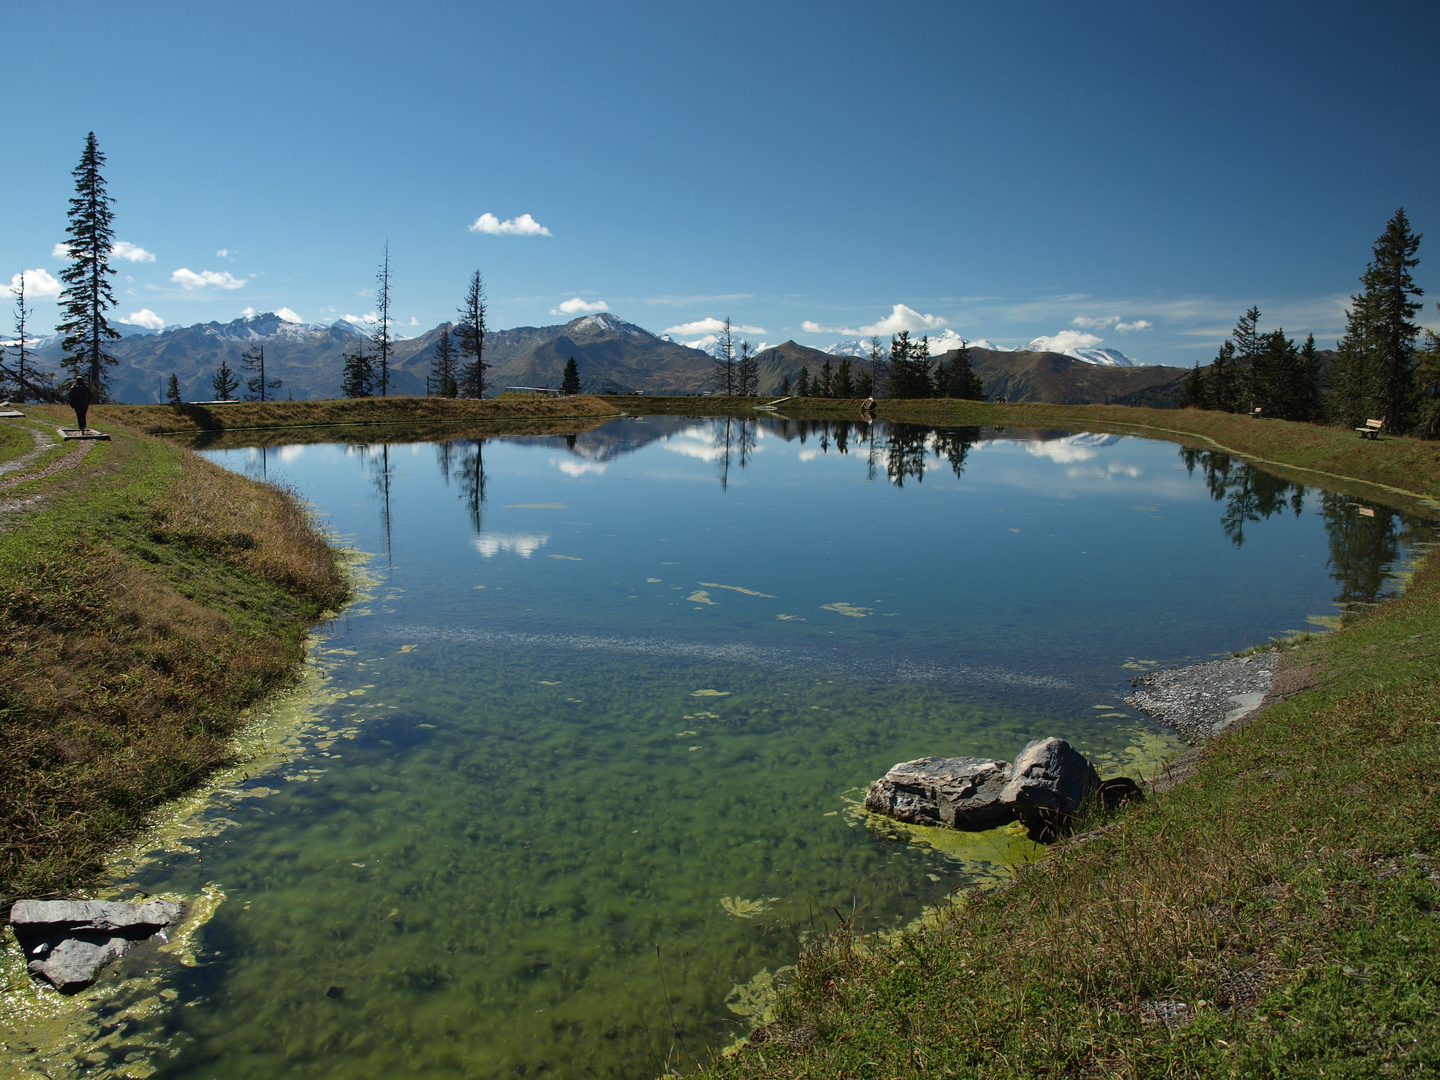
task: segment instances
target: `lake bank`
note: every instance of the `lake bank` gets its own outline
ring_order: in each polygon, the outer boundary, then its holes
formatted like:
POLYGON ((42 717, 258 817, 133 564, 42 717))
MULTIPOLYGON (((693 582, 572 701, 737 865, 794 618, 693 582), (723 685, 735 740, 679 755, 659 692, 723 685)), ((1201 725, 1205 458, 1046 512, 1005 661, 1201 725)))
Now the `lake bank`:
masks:
MULTIPOLYGON (((524 543, 539 543, 538 532, 534 529, 528 527, 524 529, 515 528, 521 523, 520 519, 526 517, 561 516, 554 513, 555 510, 560 509, 559 503, 563 502, 568 505, 572 501, 568 498, 561 499, 557 498, 552 499, 551 495, 538 491, 534 493, 513 490, 507 494, 503 487, 498 489, 494 487, 494 477, 491 482, 490 508, 487 513, 486 531, 484 537, 481 537, 478 520, 475 526, 476 534, 476 540, 486 539, 496 551, 500 551, 504 544, 517 545, 524 543), (505 505, 511 503, 515 505, 505 505)), ((698 612, 702 610, 707 613, 702 617, 709 619, 713 617, 714 613, 728 611, 724 603, 727 599, 736 603, 759 604, 763 606, 765 600, 772 600, 776 599, 767 595, 770 593, 778 593, 783 592, 789 595, 793 594, 794 588, 793 583, 787 583, 787 588, 781 588, 770 585, 763 579, 755 580, 739 577, 728 577, 717 572, 712 573, 703 573, 698 576, 721 583, 709 585, 709 588, 722 591, 714 593, 708 600, 698 599, 699 594, 685 598, 693 605, 699 605, 692 608, 688 607, 683 608, 681 612, 698 612), (729 583, 744 581, 746 587, 740 588, 733 588, 729 583), (718 607, 712 602, 719 599, 720 603, 718 607), (725 590, 733 590, 733 596, 725 590), (737 600, 736 597, 744 597, 744 600, 737 600)), ((720 691, 739 691, 741 688, 710 681, 690 682, 676 688, 676 696, 679 701, 685 701, 698 695, 703 694, 712 695, 699 702, 706 707, 703 711, 704 721, 698 722, 691 722, 693 717, 686 715, 684 724, 676 724, 675 727, 698 728, 712 726, 718 729, 720 725, 711 714, 716 712, 728 714, 742 700, 742 695, 738 693, 733 694, 721 693, 720 691), (712 690, 692 690, 693 686, 706 687, 720 687, 718 691, 712 690), (723 707, 719 704, 722 699, 726 703, 723 707)), ((573 691, 567 688, 569 684, 564 684, 567 689, 548 689, 552 681, 568 678, 584 678, 582 672, 578 669, 572 671, 567 667, 568 676, 554 673, 545 673, 544 678, 549 681, 538 685, 548 688, 539 691, 530 686, 533 680, 524 677, 525 673, 517 669, 514 687, 509 687, 503 697, 510 696, 522 701, 533 699, 538 703, 540 699, 535 695, 550 695, 555 699, 546 703, 546 709, 552 708, 567 711, 571 711, 565 703, 572 700, 565 695, 577 693, 582 697, 587 699, 587 707, 583 712, 589 712, 588 699, 601 691, 596 687, 589 687, 589 694, 578 690, 573 691)), ((688 745, 695 732, 688 730, 681 732, 673 732, 667 728, 661 734, 665 737, 660 741, 665 742, 667 746, 669 741, 679 740, 682 735, 687 737, 677 744, 676 748, 680 753, 676 757, 681 761, 687 763, 685 767, 699 770, 703 770, 713 766, 715 759, 710 756, 712 752, 709 745, 713 741, 723 746, 723 736, 721 731, 717 730, 707 731, 702 737, 694 739, 694 743, 706 745, 688 745)), ((394 656, 389 662, 410 665, 438 662, 435 660, 424 660, 428 656, 436 656, 454 653, 456 649, 456 644, 445 645, 444 643, 451 640, 444 637, 433 634, 427 637, 419 637, 419 631, 424 628, 416 626, 411 632, 417 635, 406 639, 418 644, 418 652, 404 652, 403 654, 394 656)), ((542 558, 552 558, 564 560, 558 563, 549 563, 545 564, 554 570, 555 574, 564 573, 568 575, 578 571, 582 568, 588 566, 589 562, 582 561, 578 556, 588 556, 595 553, 578 547, 569 546, 579 542, 574 540, 565 540, 567 546, 563 547, 553 546, 545 550, 551 553, 547 554, 536 549, 542 558)), ((539 979, 543 976, 547 978, 554 977, 556 971, 564 971, 564 963, 557 958, 553 968, 549 966, 551 958, 545 953, 538 951, 533 954, 540 959, 533 959, 528 952, 524 958, 524 964, 516 969, 517 973, 514 977, 520 979, 526 980, 524 985, 538 988, 539 982, 532 984, 529 980, 539 979)), ((818 617, 831 617, 836 620, 831 625, 839 626, 843 631, 850 627, 871 625, 860 618, 850 615, 850 611, 860 611, 849 604, 833 604, 828 607, 829 614, 828 616, 812 611, 808 613, 813 620, 818 617)), ((381 449, 377 446, 373 446, 368 450, 372 463, 375 467, 372 481, 378 484, 382 478, 397 474, 391 471, 397 467, 389 463, 395 460, 395 448, 391 447, 389 451, 389 459, 381 458, 381 449)), ((425 735, 418 732, 412 732, 404 725, 392 725, 376 731, 376 737, 388 738, 394 741, 400 739, 402 735, 402 729, 410 733, 409 737, 415 737, 427 739, 443 740, 444 735, 425 735)), ((487 591, 476 595, 486 599, 487 603, 493 600, 501 600, 507 593, 501 593, 497 586, 502 584, 508 587, 515 583, 508 579, 491 580, 487 591)), ((990 454, 977 450, 976 456, 972 457, 970 470, 967 474, 967 480, 976 480, 978 472, 982 471, 981 467, 984 461, 989 459, 990 454)), ((941 476, 925 484, 924 489, 928 498, 934 494, 933 489, 938 486, 943 487, 949 480, 948 474, 950 470, 945 468, 942 461, 940 468, 941 476)), ((590 458, 585 458, 577 456, 562 459, 567 463, 574 464, 578 463, 592 468, 598 465, 604 465, 608 459, 602 456, 597 456, 590 458)), ((361 743, 364 739, 359 739, 353 744, 353 748, 346 748, 346 768, 354 768, 359 764, 358 757, 362 750, 361 743)), ((500 439, 490 445, 486 452, 486 460, 490 462, 492 467, 496 464, 494 456, 497 452, 503 457, 506 451, 507 444, 504 439, 500 439)), ((776 734, 767 735, 766 739, 756 745, 768 745, 774 742, 777 734, 783 733, 786 728, 791 727, 805 715, 797 712, 795 716, 787 719, 786 723, 778 726, 776 734)), ((777 704, 770 697, 761 692, 761 688, 755 687, 754 703, 756 711, 764 711, 768 712, 768 708, 761 708, 777 704)), ((360 849, 358 848, 355 857, 358 862, 348 864, 354 868, 360 870, 360 874, 353 874, 349 871, 341 870, 346 875, 359 878, 365 878, 371 871, 359 866, 359 862, 369 863, 368 855, 358 853, 360 849)), ((365 455, 361 452, 366 448, 352 446, 348 448, 340 447, 335 450, 335 463, 342 461, 346 454, 353 454, 355 459, 363 459, 365 455)), ((559 899, 551 902, 560 902, 562 909, 568 910, 567 906, 574 907, 577 913, 582 913, 580 917, 598 917, 594 912, 584 916, 582 906, 575 905, 569 896, 562 891, 557 894, 559 899)), ((424 672, 417 668, 414 676, 415 680, 414 687, 415 695, 411 701, 418 700, 418 696, 422 691, 429 693, 423 689, 428 683, 428 675, 424 672)), ((383 597, 379 597, 381 602, 377 605, 377 610, 387 606, 394 606, 403 604, 401 597, 404 591, 393 594, 387 592, 383 597)), ((403 562, 417 564, 423 560, 417 558, 414 547, 407 553, 402 550, 397 552, 397 566, 403 562)), ((371 651, 379 643, 379 639, 366 639, 371 641, 371 645, 361 647, 367 651, 362 652, 363 660, 373 665, 377 657, 377 652, 371 651)), ((577 506, 564 516, 568 518, 580 518, 586 521, 597 520, 593 518, 594 509, 581 511, 577 506)), ((348 1003, 347 1008, 355 1008, 362 999, 361 992, 354 986, 350 987, 350 996, 345 999, 348 1003)), ((757 897, 765 901, 764 893, 752 889, 741 894, 737 892, 734 896, 727 897, 739 904, 737 897, 741 899, 757 897)), ((368 696, 357 699, 363 703, 368 701, 374 703, 369 707, 374 708, 382 707, 380 703, 383 699, 380 698, 375 689, 371 688, 368 696)), ((357 495, 360 502, 365 502, 364 488, 358 490, 341 500, 342 505, 349 505, 357 502, 357 495)), ((477 645, 486 648, 486 655, 493 655, 494 645, 501 643, 497 640, 493 641, 485 638, 475 638, 477 645)), ((1011 442, 1007 444, 1002 439, 1000 452, 1004 453, 1003 444, 1011 447, 1010 452, 1022 460, 1028 456, 1023 450, 1018 449, 1015 443, 1011 442)), ((1019 534, 1021 530, 1014 528, 1008 528, 997 525, 995 531, 997 536, 1009 537, 1013 534, 1019 534)), ((566 615, 564 629, 568 632, 573 632, 574 628, 571 624, 580 613, 580 608, 566 615)), ((307 791, 316 791, 318 799, 320 788, 317 781, 312 779, 301 785, 300 789, 307 791)), ((848 600, 863 603, 869 603, 874 599, 869 593, 861 595, 850 595, 846 597, 848 600)), ((845 712, 853 711, 855 707, 854 702, 846 703, 838 700, 822 702, 827 705, 843 706, 845 712)), ((552 453, 565 455, 564 443, 559 440, 552 440, 553 449, 552 453)), ((1178 468, 1179 463, 1174 461, 1173 447, 1164 451, 1164 455, 1168 460, 1168 465, 1178 468)), ((431 989, 432 984, 438 977, 433 970, 425 978, 431 980, 423 985, 427 992, 437 992, 431 989)), ((817 429, 811 428, 812 437, 811 452, 815 452, 819 441, 817 429)), ((640 433, 649 433, 654 425, 640 424, 635 426, 635 432, 640 433)), ((696 444, 694 439, 685 444, 686 449, 694 451, 706 448, 696 444)), ((562 534, 556 531, 550 542, 553 545, 558 545, 561 541, 562 537, 570 534, 562 534)), ((544 941, 534 944, 532 950, 542 950, 548 946, 548 935, 544 941)), ((459 836, 457 829, 440 829, 438 834, 459 836)), ((1040 444, 1053 447, 1064 447, 1069 444, 1064 440, 1050 443, 1040 444)), ((484 559, 492 559, 496 557, 494 553, 486 556, 486 549, 475 548, 484 559)), ((693 713, 696 718, 700 717, 702 713, 694 713, 696 706, 688 703, 685 707, 687 712, 693 713)), ((557 655, 552 659, 555 664, 569 664, 563 656, 557 655)), ((765 455, 758 461, 769 461, 769 455, 775 454, 775 448, 765 450, 765 455)), ((854 758, 854 748, 850 747, 843 756, 853 762, 854 758)), ((840 535, 837 529, 822 529, 822 535, 840 535)), ((426 602, 419 606, 428 607, 439 599, 439 597, 431 598, 426 597, 426 602)), ((662 756, 670 752, 662 748, 657 744, 653 752, 662 756)), ((752 501, 753 496, 747 494, 742 502, 737 502, 733 505, 743 505, 752 501)), ((295 1002, 297 1007, 311 1008, 308 1000, 295 1002)), ((400 472, 413 471, 414 465, 398 466, 400 472)), ((562 837, 568 834, 568 830, 557 829, 554 837, 562 837)), ((387 487, 385 496, 386 516, 389 514, 389 496, 387 487)), ((755 514, 764 516, 760 509, 745 510, 745 514, 755 514)), ((614 531, 613 525, 603 527, 597 524, 596 529, 602 535, 607 527, 614 531)), ((836 600, 836 596, 825 595, 827 596, 813 598, 818 602, 818 600, 836 600)), ((736 921, 736 926, 746 925, 741 921, 742 916, 731 914, 736 921)), ((669 577, 669 572, 661 570, 656 572, 656 577, 669 577)), ((458 748, 450 749, 447 743, 444 753, 448 754, 459 752, 458 748)), ((427 716, 416 716, 412 714, 408 719, 424 719, 429 720, 434 718, 427 716)), ((452 639, 456 643, 472 640, 463 636, 452 639)), ((410 594, 413 604, 421 599, 411 590, 410 594)), ((404 518, 408 511, 401 508, 398 512, 399 518, 404 518)), ((846 524, 847 531, 854 532, 854 523, 850 522, 846 524)), ((530 840, 533 836, 533 829, 525 833, 525 840, 530 840)), ((1223 639, 1206 647, 1211 648, 1223 645, 1223 639)), ((388 906, 383 906, 378 909, 381 916, 388 910, 388 906)), ((599 789, 594 785, 580 785, 583 789, 599 789)), ((907 495, 914 490, 914 486, 907 484, 906 491, 907 495)), ((580 593, 573 593, 573 597, 577 602, 582 598, 580 593)), ((587 840, 586 846, 593 854, 594 846, 587 840)), ((386 877, 393 881, 393 870, 388 870, 386 877)), ((616 914, 609 912, 604 913, 606 918, 615 918, 616 914)), ((453 917, 458 919, 462 913, 459 909, 453 913, 453 917)), ((831 465, 838 465, 843 463, 832 457, 831 465)), ((1026 528, 1024 532, 1027 538, 1031 535, 1032 529, 1026 528)), ((584 450, 587 446, 582 438, 579 449, 584 450)), ((749 969, 752 973, 760 967, 757 963, 749 969)), ((624 709, 624 711, 633 711, 633 702, 624 709)), ((365 438, 366 442, 375 442, 369 436, 368 430, 365 438)), ((619 470, 619 466, 611 464, 612 473, 619 470)), ((777 568, 773 566, 767 568, 768 572, 773 574, 777 568)), ((376 493, 375 498, 379 498, 380 487, 373 488, 376 493)), ((682 615, 686 618, 699 618, 703 616, 693 615, 682 615)), ((667 887, 674 888, 679 886, 680 882, 674 882, 667 887)), ((549 838, 549 834, 543 829, 540 836, 549 838)), ((1149 518, 1136 519, 1142 524, 1149 521, 1149 518)), ((577 703, 573 711, 581 713, 581 708, 577 703)), ((528 640, 523 644, 525 648, 533 647, 528 640)), ((797 623, 783 623, 787 627, 795 627, 797 623)), ((629 835, 629 827, 621 831, 625 836, 629 835)), ((737 480, 743 483, 745 479, 737 473, 737 480)), ((524 556, 512 555, 512 558, 524 560, 524 556)), ((552 461, 548 467, 552 470, 557 467, 552 461)), ((1015 525, 1026 525, 1024 521, 1015 521, 1015 525)), ((640 843, 640 841, 631 841, 626 840, 625 844, 640 843)), ((337 1017, 335 1023, 341 1027, 344 1026, 337 1017)), ((419 978, 424 972, 416 972, 414 977, 419 978)), ((404 491, 404 485, 398 485, 398 491, 404 491)), ((347 864, 342 858, 340 862, 341 868, 347 864)), ((382 929, 389 924, 382 921, 380 925, 382 929)), ((297 943, 302 943, 310 939, 297 939, 297 943)), ((322 1000, 329 1000, 322 992, 320 996, 322 1000)), ((811 625, 804 623, 803 618, 798 625, 802 626, 811 625)), ((325 991, 327 986, 321 985, 318 990, 325 991)), ((662 587, 657 585, 654 591, 658 593, 662 587)), ((209 854, 205 860, 208 865, 211 861, 209 854)), ((348 432, 340 433, 342 441, 348 432)), ((810 706, 808 701, 804 707, 807 712, 810 706)), ((583 717, 576 717, 579 722, 584 723, 583 717)), ((1214 528, 1207 521, 1206 529, 1214 528)), ((1147 509, 1143 507, 1135 507, 1137 511, 1147 509)), ((404 585, 411 585, 414 583, 406 580, 404 585)), ((878 588, 874 596, 882 595, 878 588)), ((355 682, 364 682, 366 679, 356 679, 355 682)), ((795 609, 787 607, 785 610, 793 612, 795 609)), ((493 565, 488 562, 475 565, 493 565)), ((697 778, 704 773, 696 771, 697 778)), ((414 871, 419 872, 420 868, 417 864, 414 871)), ((313 764, 322 765, 325 763, 317 761, 313 764)), ((1007 543, 1017 543, 1022 541, 1007 541, 1007 543)), ((888 605, 882 615, 890 610, 888 605)), ((328 793, 333 789, 327 788, 323 789, 328 793)), ((386 652, 393 650, 393 643, 386 652)), ((1088 426, 1081 424, 1076 424, 1075 427, 1088 426)), ((368 681, 376 681, 372 675, 368 681)), ((889 752, 882 749, 877 752, 884 753, 889 752)), ((388 786, 381 785, 385 790, 389 790, 388 786)), ((605 710, 600 708, 600 714, 604 714, 605 710)), ((756 468, 756 464, 752 464, 752 471, 756 468)), ((397 507, 402 507, 403 503, 397 503, 397 507)), ((1033 530, 1042 534, 1044 530, 1033 530)), ((456 591, 452 588, 445 591, 450 592, 456 591)), ((860 465, 864 464, 862 454, 860 465)), ((440 754, 433 755, 439 760, 440 754)), ((358 790, 364 791, 363 784, 358 790)), ((414 460, 407 455, 406 460, 414 460)), ((453 494, 448 501, 453 502, 453 494)), ((345 529, 347 533, 351 531, 349 527, 345 529)), ((1030 539, 1025 539, 1024 543, 1029 543, 1030 539)), ((396 583, 400 584, 400 579, 396 578, 396 583)), ((686 586, 688 588, 693 587, 693 583, 686 586)), ((369 429, 378 432, 382 429, 369 429)), ((566 521, 567 525, 576 523, 566 521)), ((563 684, 555 682, 556 687, 563 684)), ((487 579, 479 578, 482 583, 487 579)), ((673 558, 676 556, 670 555, 666 558, 673 558)), ((538 1025, 541 1021, 537 1020, 534 1022, 538 1025)), ((326 751, 325 757, 331 756, 326 751)), ((370 550, 380 550, 377 548, 370 548, 370 550)), ((546 896, 547 901, 553 899, 546 896)), ((387 696, 394 692, 388 691, 387 696)), ((1074 449, 1084 449, 1078 446, 1074 449)), ((758 722, 758 717, 752 722, 758 722)), ((369 727, 361 730, 371 730, 369 727)), ((844 824, 838 827, 844 829, 844 824)), ((765 889, 766 894, 771 890, 765 889)), ((717 673, 721 669, 716 667, 717 673)), ((433 847, 433 843, 426 847, 433 847)), ((737 906, 736 910, 743 910, 737 906)), ((754 946, 747 944, 747 948, 754 946)), ((649 961, 653 965, 654 959, 649 961)), ((327 477, 333 474, 326 473, 327 477)), ((402 698, 400 703, 405 704, 402 698)), ((427 725, 418 725, 423 728, 427 725)), ((766 1050, 767 1057, 770 1052, 766 1050)), ((459 464, 458 460, 453 464, 459 464)), ((468 580, 464 584, 469 585, 468 580)), ((319 853, 319 847, 315 850, 319 853)), ((671 587, 666 584, 665 588, 671 587)), ((823 629, 818 632, 824 633, 823 629)), ((520 854, 517 849, 516 855, 520 854)), ((958 480, 958 469, 956 475, 958 480)), ((1005 524, 1009 526, 1008 520, 1005 524)), ((338 773, 340 769, 334 770, 338 773)), ((429 452, 425 452, 427 457, 429 452)), ((256 472, 260 472, 257 467, 256 472)), ((327 484, 331 483, 327 479, 327 484)), ((431 498, 431 502, 436 501, 431 498)), ((526 1010, 527 1014, 531 1010, 526 1010)), ((307 449, 306 454, 310 453, 307 449)), ((524 846, 529 847, 528 843, 524 846)), ((1137 501, 1133 499, 1129 501, 1137 501)))
MULTIPOLYGON (((1413 573, 1403 596, 1349 615, 1343 628, 1286 652, 1292 692, 1203 749, 1190 781, 1137 807, 1018 876, 1011 887, 976 896, 926 929, 877 946, 843 923, 801 952, 794 982, 780 995, 777 1017, 748 1048, 709 1067, 712 1076, 1183 1076, 1414 1075, 1435 1063, 1440 1029, 1432 1006, 1440 940, 1437 833, 1435 717, 1439 716, 1440 562, 1432 552, 1413 573)), ((1351 433, 1205 413, 1062 406, 963 406, 948 408, 916 403, 899 415, 943 423, 1003 422, 1051 427, 1142 424, 1294 470, 1359 480, 1431 507, 1440 483, 1435 444, 1391 439, 1375 454, 1351 433)))
MULTIPOLYGON (((7 476, 5 528, 0 535, 0 575, 7 582, 0 608, 1 787, 5 844, 0 849, 0 905, 22 896, 50 896, 92 880, 116 844, 143 826, 150 814, 228 761, 228 743, 250 707, 296 678, 310 625, 343 603, 349 592, 338 557, 294 497, 216 468, 185 450, 113 426, 109 442, 97 442, 65 469, 46 467, 72 443, 43 450, 29 471, 7 476)), ((50 441, 62 409, 27 405, 28 427, 50 441)))

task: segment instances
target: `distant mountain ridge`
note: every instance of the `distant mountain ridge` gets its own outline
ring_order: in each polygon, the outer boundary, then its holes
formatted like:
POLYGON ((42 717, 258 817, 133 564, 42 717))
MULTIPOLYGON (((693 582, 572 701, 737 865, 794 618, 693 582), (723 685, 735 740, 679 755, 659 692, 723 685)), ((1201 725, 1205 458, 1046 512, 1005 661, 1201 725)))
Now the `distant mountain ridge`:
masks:
MULTIPOLYGON (((328 325, 291 322, 269 311, 232 320, 142 332, 133 329, 110 347, 119 362, 108 374, 111 396, 120 402, 151 403, 164 401, 168 377, 176 374, 185 400, 209 399, 213 373, 222 361, 243 378, 242 354, 257 346, 265 348, 267 377, 282 379, 279 398, 315 399, 339 396, 345 354, 368 345, 373 328, 341 319, 328 325)), ((709 353, 652 333, 609 312, 582 316, 560 325, 491 331, 484 340, 490 393, 510 387, 559 387, 568 358, 576 358, 584 392, 696 394, 715 390, 715 360, 709 353)), ((972 361, 990 396, 1000 394, 1012 400, 1083 402, 1131 401, 1139 393, 1149 403, 1174 403, 1185 370, 1140 365, 1118 353, 1126 361, 1034 351, 971 348, 972 361)), ((849 355, 856 372, 869 365, 868 347, 861 356, 834 350, 865 347, 863 341, 841 342, 824 351, 788 341, 759 351, 759 393, 774 396, 788 375, 792 388, 802 366, 814 377, 828 359, 835 366, 849 355)), ((390 359, 390 394, 423 396, 439 336, 454 324, 445 323, 418 336, 393 341, 390 359)), ((58 336, 36 341, 34 356, 40 367, 55 371, 63 354, 58 336)), ((1114 350, 1077 350, 1107 354, 1114 350)))

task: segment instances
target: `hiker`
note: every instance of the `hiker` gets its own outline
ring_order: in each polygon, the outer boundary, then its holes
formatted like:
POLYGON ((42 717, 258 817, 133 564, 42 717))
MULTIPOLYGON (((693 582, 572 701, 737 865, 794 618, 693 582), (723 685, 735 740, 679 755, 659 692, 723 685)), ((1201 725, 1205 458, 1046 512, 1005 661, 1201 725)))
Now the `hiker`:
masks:
POLYGON ((83 432, 86 428, 86 421, 88 408, 92 400, 92 396, 90 388, 82 376, 76 376, 66 398, 76 414, 78 429, 83 432))

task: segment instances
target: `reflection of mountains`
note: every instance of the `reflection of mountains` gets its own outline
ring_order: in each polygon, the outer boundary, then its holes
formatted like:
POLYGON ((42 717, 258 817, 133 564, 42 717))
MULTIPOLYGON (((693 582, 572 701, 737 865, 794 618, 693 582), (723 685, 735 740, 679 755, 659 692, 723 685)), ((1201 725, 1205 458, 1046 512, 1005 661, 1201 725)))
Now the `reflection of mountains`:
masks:
POLYGON ((1062 442, 1090 447, 1109 446, 1123 436, 1052 430, 973 428, 934 428, 928 425, 838 420, 798 420, 776 417, 760 417, 740 419, 644 416, 611 421, 586 432, 540 439, 524 438, 525 445, 545 445, 591 462, 608 463, 662 439, 691 436, 723 444, 727 427, 733 440, 742 434, 805 444, 813 440, 822 453, 848 453, 860 446, 886 449, 894 442, 954 442, 945 433, 962 431, 969 444, 987 441, 1062 442))

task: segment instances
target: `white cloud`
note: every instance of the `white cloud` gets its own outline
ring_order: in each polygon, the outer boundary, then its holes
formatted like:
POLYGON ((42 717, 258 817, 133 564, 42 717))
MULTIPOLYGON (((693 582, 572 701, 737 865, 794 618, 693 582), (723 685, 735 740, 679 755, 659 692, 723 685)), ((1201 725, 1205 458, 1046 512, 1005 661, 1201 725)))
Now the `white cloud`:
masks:
POLYGON ((889 336, 905 331, 915 334, 942 329, 949 320, 933 315, 920 313, 902 304, 894 304, 891 313, 874 323, 857 328, 835 327, 824 327, 810 320, 802 321, 802 330, 809 333, 830 333, 848 336, 889 336))
POLYGON ((1132 322, 1124 322, 1119 314, 1101 317, 1079 316, 1072 318, 1071 325, 1089 330, 1105 329, 1112 327, 1122 334, 1153 329, 1153 323, 1144 319, 1139 319, 1132 322))
MULTIPOLYGON (((27 301, 40 298, 57 297, 61 294, 62 286, 58 279, 42 268, 23 271, 25 293, 27 301)), ((13 296, 18 295, 22 274, 14 274, 9 286, 0 285, 0 295, 13 296)))
POLYGON ((409 321, 407 325, 413 327, 417 327, 420 325, 417 317, 412 316, 409 321))
MULTIPOLYGON (((724 321, 711 317, 703 319, 673 326, 665 329, 663 334, 685 336, 699 334, 718 334, 724 327, 724 321)), ((732 324, 731 329, 734 334, 766 334, 769 332, 762 328, 748 325, 732 324)))
POLYGON ((348 314, 341 317, 345 320, 358 325, 371 326, 378 326, 380 321, 378 311, 372 311, 360 316, 348 314))
POLYGON ((117 257, 135 263, 150 263, 156 260, 155 255, 139 246, 126 241, 121 241, 112 246, 111 253, 117 257))
POLYGON ((230 258, 234 252, 227 248, 221 248, 216 251, 216 257, 221 258, 230 258))
POLYGON ((558 307, 550 309, 550 315, 570 315, 600 312, 606 312, 610 310, 607 303, 603 301, 587 302, 577 296, 561 303, 558 307))
POLYGON ((1070 330, 1064 330, 1054 335, 1036 337, 1026 347, 1026 351, 1043 351, 1063 353, 1070 349, 1095 347, 1105 340, 1093 334, 1070 330))
POLYGON ((160 330, 166 325, 163 319, 148 308, 144 308, 127 316, 123 316, 119 320, 122 324, 139 326, 150 330, 160 330))
POLYGON ((172 273, 170 280, 186 290, 193 290, 208 287, 216 287, 228 290, 238 289, 245 284, 245 280, 236 278, 228 272, 202 271, 198 273, 183 267, 172 273))
POLYGON ((243 308, 240 314, 244 318, 251 318, 258 313, 255 308, 248 306, 243 308))
POLYGON ((286 322, 293 323, 302 323, 303 321, 299 315, 287 307, 282 306, 274 312, 276 315, 286 322))
POLYGON ((60 242, 55 244, 52 250, 52 258, 67 259, 70 257, 70 251, 68 243, 60 242))
POLYGON ((535 221, 528 212, 518 217, 502 221, 489 212, 483 214, 468 227, 469 231, 489 235, 552 236, 549 229, 535 221))

